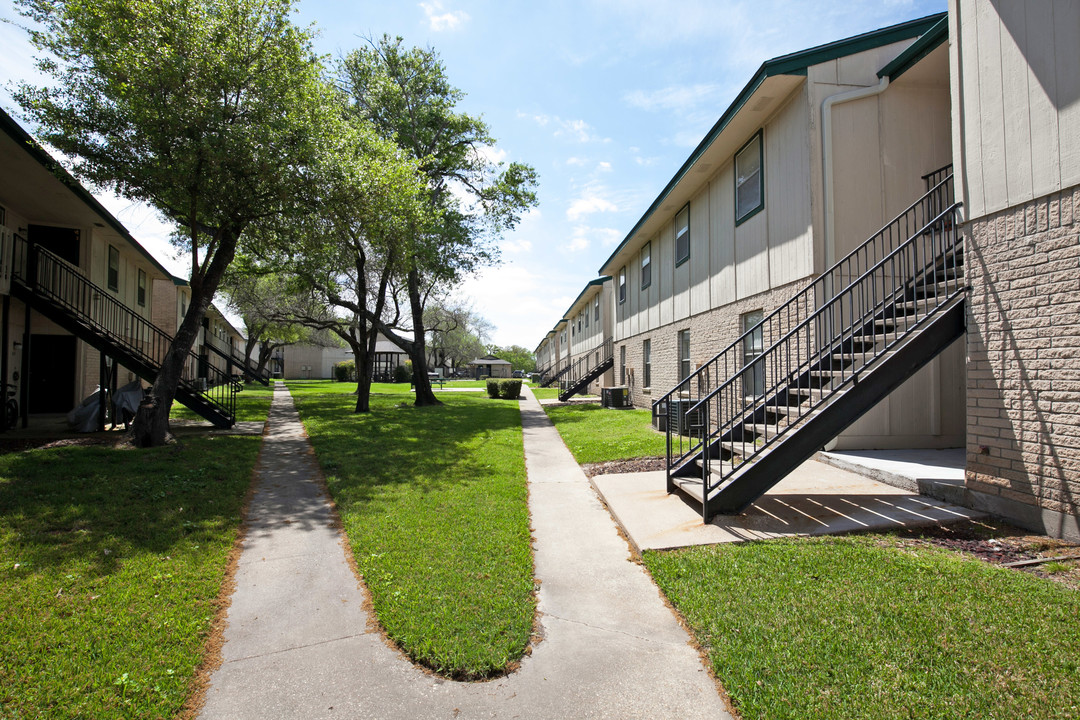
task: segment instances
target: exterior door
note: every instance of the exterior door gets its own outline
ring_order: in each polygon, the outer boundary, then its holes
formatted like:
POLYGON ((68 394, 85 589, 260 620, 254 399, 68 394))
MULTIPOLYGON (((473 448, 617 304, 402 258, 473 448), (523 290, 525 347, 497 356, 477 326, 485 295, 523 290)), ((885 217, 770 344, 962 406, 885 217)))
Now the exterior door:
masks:
POLYGON ((32 414, 37 413, 68 413, 76 404, 75 392, 77 340, 73 335, 56 335, 32 334, 31 339, 28 378, 28 412, 32 414))

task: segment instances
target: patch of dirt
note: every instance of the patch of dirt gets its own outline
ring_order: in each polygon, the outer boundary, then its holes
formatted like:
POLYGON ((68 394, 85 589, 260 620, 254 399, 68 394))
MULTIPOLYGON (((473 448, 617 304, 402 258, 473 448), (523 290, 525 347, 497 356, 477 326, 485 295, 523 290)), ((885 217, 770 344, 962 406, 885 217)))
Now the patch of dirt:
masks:
POLYGON ((55 439, 43 438, 24 438, 0 439, 0 454, 19 452, 30 449, 81 446, 110 445, 117 441, 117 437, 86 436, 86 437, 55 439))
MULTIPOLYGON (((989 563, 1000 565, 1026 560, 1080 555, 1080 544, 1041 535, 1034 535, 1000 521, 984 521, 963 523, 942 527, 920 528, 898 534, 902 545, 916 545, 925 544, 967 554, 989 563)), ((1080 589, 1080 560, 1066 559, 1061 561, 1021 566, 1013 569, 1057 582, 1075 589, 1080 589)))
POLYGON ((605 462, 584 464, 580 466, 588 478, 600 475, 656 471, 665 469, 665 457, 644 457, 624 460, 618 460, 605 462))

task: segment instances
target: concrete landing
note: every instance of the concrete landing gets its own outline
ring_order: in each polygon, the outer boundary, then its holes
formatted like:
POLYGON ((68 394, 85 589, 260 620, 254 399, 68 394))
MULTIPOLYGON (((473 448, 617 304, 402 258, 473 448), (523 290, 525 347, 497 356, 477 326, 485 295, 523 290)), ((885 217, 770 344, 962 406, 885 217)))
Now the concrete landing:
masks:
POLYGON ((637 550, 661 549, 802 535, 823 535, 865 530, 881 530, 939 524, 980 517, 980 512, 921 495, 813 460, 802 465, 742 514, 735 516, 717 516, 707 525, 702 522, 700 505, 687 499, 680 493, 666 494, 664 472, 629 473, 597 476, 592 479, 594 486, 637 550))
POLYGON ((867 450, 822 452, 816 454, 815 459, 842 469, 906 490, 953 503, 961 503, 964 497, 965 479, 966 449, 946 449, 867 450))

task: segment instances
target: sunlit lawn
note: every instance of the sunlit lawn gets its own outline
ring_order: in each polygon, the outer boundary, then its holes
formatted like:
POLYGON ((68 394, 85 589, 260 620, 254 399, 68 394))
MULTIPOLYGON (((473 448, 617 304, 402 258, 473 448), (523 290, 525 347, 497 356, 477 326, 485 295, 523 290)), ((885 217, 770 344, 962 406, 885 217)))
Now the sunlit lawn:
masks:
POLYGON ((179 445, 143 450, 118 450, 101 446, 39 449, 0 455, 0 636, 0 718, 171 718, 181 711, 203 653, 226 568, 227 555, 234 544, 261 437, 187 438, 179 445))
POLYGON ((668 552, 646 552, 643 560, 668 598, 682 612, 720 681, 744 719, 817 718, 824 720, 913 718, 1080 719, 1080 594, 1055 583, 925 545, 917 546, 886 534, 839 538, 805 538, 704 547, 668 552))
POLYGON ((377 384, 372 387, 371 414, 353 414, 355 385, 326 382, 288 383, 341 515, 356 562, 370 591, 376 615, 390 637, 416 661, 450 677, 475 678, 500 674, 518 660, 527 648, 533 622, 535 600, 520 415, 517 401, 491 400, 482 393, 438 393, 444 405, 416 409, 408 384, 377 384))
POLYGON ((660 456, 666 452, 666 436, 654 430, 650 424, 651 414, 649 410, 604 408, 597 404, 573 404, 568 405, 544 406, 544 410, 555 425, 567 446, 579 464, 592 463, 623 459, 660 456))

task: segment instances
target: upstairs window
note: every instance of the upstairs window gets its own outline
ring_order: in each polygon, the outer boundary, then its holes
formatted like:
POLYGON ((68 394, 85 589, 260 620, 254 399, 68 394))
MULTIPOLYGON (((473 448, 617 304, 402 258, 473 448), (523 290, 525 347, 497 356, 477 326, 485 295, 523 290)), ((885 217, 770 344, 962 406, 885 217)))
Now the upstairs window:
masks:
POLYGON ((587 310, 583 312, 584 320, 584 327, 587 329, 589 326, 590 318, 590 314, 588 310, 587 310))
POLYGON ((600 298, 598 294, 594 301, 594 320, 599 322, 600 318, 600 298))
POLYGON ((145 271, 139 268, 138 273, 137 298, 137 302, 139 306, 145 307, 146 303, 146 285, 147 277, 145 271))
POLYGON ((736 226, 763 209, 764 204, 763 156, 762 133, 759 129, 757 134, 736 153, 735 160, 735 220, 736 226))
POLYGON ((625 266, 619 270, 619 289, 618 293, 619 303, 625 302, 626 298, 626 270, 625 266))
POLYGON ((675 216, 675 262, 677 266, 689 259, 690 253, 689 203, 675 216))
POLYGON ((647 242, 643 248, 641 254, 641 289, 644 290, 651 284, 651 242, 647 242))
POLYGON ((107 286, 109 290, 118 291, 119 279, 119 270, 120 264, 119 251, 114 247, 110 245, 108 251, 107 286))

